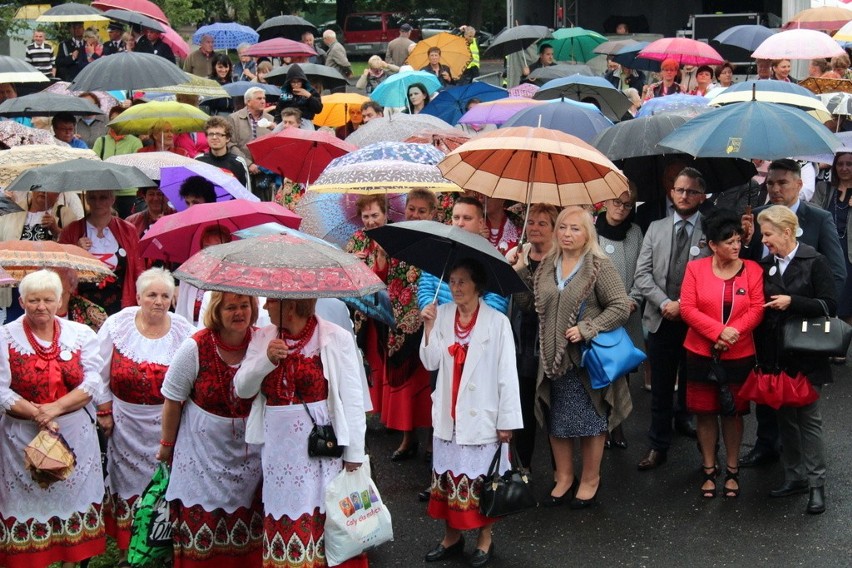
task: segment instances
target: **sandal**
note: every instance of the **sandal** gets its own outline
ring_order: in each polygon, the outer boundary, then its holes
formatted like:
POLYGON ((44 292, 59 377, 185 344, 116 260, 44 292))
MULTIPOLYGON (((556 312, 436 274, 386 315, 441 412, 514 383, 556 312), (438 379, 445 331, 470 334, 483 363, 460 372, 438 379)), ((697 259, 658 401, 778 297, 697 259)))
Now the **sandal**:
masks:
POLYGON ((739 481, 739 468, 726 467, 725 484, 723 490, 723 496, 726 498, 737 498, 740 492, 739 481), (727 486, 728 481, 733 481, 737 484, 737 488, 731 488, 727 486))
POLYGON ((715 465, 709 466, 702 466, 703 470, 703 477, 704 477, 700 491, 703 498, 707 499, 716 498, 716 489, 715 482, 718 472, 718 471, 715 465), (706 482, 713 482, 714 484, 713 489, 704 489, 703 487, 706 482))

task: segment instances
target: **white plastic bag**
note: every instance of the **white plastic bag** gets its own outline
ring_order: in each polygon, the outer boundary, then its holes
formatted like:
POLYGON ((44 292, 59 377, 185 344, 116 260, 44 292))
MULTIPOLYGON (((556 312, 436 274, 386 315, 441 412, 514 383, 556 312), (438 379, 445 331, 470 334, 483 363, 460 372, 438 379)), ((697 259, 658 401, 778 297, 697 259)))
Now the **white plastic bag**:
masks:
POLYGON ((369 455, 361 467, 353 472, 348 472, 344 469, 327 486, 325 496, 326 519, 324 530, 324 536, 326 563, 330 566, 336 566, 368 550, 393 539, 391 515, 381 498, 376 487, 371 478, 369 455))

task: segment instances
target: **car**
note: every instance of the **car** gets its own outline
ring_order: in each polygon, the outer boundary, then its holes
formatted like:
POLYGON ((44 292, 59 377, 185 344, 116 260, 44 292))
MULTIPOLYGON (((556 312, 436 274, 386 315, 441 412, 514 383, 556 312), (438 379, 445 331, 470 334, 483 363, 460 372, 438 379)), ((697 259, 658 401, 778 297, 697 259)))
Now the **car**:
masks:
MULTIPOLYGON (((343 28, 343 41, 348 56, 369 56, 375 54, 384 55, 387 49, 388 42, 398 37, 401 25, 410 21, 407 14, 398 12, 361 12, 349 14, 346 18, 343 28)), ((410 36, 413 41, 420 41, 420 33, 418 29, 413 29, 410 36)))
POLYGON ((417 26, 420 30, 422 38, 426 39, 443 32, 451 33, 457 30, 457 26, 444 19, 426 17, 417 21, 417 26))

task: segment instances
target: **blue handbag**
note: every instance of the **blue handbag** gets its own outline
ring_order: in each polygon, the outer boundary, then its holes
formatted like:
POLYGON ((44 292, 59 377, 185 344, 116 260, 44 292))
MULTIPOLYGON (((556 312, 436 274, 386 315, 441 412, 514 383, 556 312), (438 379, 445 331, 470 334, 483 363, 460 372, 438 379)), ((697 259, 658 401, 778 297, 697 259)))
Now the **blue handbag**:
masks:
POLYGON ((585 368, 591 380, 591 388, 596 389, 605 388, 619 378, 638 367, 646 358, 646 354, 634 346, 625 329, 621 327, 614 330, 600 333, 581 346, 581 366, 585 368))

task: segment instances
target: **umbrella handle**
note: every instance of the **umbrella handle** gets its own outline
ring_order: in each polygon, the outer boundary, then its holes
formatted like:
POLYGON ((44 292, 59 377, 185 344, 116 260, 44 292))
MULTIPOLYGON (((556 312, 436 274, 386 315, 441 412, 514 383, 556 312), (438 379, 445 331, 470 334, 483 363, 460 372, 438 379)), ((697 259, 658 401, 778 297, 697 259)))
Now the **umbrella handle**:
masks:
POLYGON ((439 281, 438 285, 436 287, 435 293, 431 303, 435 303, 437 300, 440 288, 440 284, 443 282, 443 278, 446 272, 447 266, 452 255, 448 255, 443 268, 442 267, 442 272, 439 281))

